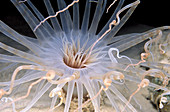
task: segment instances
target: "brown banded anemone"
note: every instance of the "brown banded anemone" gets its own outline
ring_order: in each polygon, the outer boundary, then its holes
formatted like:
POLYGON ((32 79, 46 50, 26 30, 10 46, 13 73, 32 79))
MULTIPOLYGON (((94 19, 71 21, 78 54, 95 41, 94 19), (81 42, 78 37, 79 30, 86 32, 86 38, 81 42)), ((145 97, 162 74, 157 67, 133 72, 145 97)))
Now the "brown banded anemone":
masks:
POLYGON ((50 16, 45 18, 32 3, 30 0, 27 0, 23 2, 16 0, 11 0, 35 34, 36 38, 32 38, 18 33, 1 21, 0 22, 0 31, 7 36, 30 50, 25 51, 13 47, 2 42, 0 42, 0 48, 8 51, 8 54, 0 54, 0 62, 9 66, 4 67, 2 71, 7 71, 15 66, 15 69, 12 74, 11 81, 5 82, 0 82, 0 97, 2 101, 6 96, 6 103, 1 102, 1 110, 11 105, 15 112, 15 103, 25 99, 29 96, 33 87, 37 88, 30 102, 19 111, 24 112, 32 108, 39 99, 47 92, 52 100, 50 109, 51 112, 57 107, 64 103, 64 112, 69 112, 72 97, 76 97, 78 101, 77 103, 78 107, 75 111, 82 111, 83 106, 91 101, 95 112, 99 112, 100 108, 101 90, 106 95, 114 109, 118 112, 126 110, 135 112, 137 111, 130 102, 136 93, 142 88, 149 86, 158 89, 162 89, 165 91, 170 91, 166 87, 169 80, 169 73, 161 69, 162 66, 170 67, 170 64, 162 64, 158 62, 147 61, 147 58, 154 56, 150 50, 153 44, 157 45, 160 38, 165 38, 164 49, 159 48, 163 53, 167 55, 167 47, 169 47, 169 41, 165 41, 168 37, 162 37, 162 31, 170 28, 169 26, 160 27, 143 33, 127 34, 128 35, 115 36, 118 31, 126 22, 140 2, 139 0, 123 6, 125 0, 113 1, 118 3, 113 14, 103 28, 97 33, 99 23, 104 12, 110 10, 106 5, 108 0, 86 0, 85 10, 81 25, 80 26, 79 7, 79 1, 77 0, 73 1, 70 5, 66 5, 65 0, 57 0, 58 8, 59 12, 55 13, 49 0, 44 0, 45 5, 50 16), (124 51, 129 48, 148 39, 151 39, 144 45, 144 53, 141 54, 141 60, 136 60, 123 55, 119 55, 119 53, 124 51), (130 95, 129 99, 126 99, 118 90, 117 85, 126 86, 126 81, 131 81, 138 84, 138 89, 130 95), (21 91, 16 87, 29 82, 29 87, 25 89, 28 91, 22 96, 18 98, 12 99, 13 91, 16 94, 21 91), (161 85, 152 83, 145 77, 147 76, 156 77, 163 81, 161 85), (90 16, 90 9, 92 3, 96 4, 96 8, 92 18, 91 24, 89 26, 90 16), (135 67, 141 65, 151 69, 147 71, 137 67, 135 67), (69 7, 73 7, 73 15, 71 16, 69 7), (120 18, 119 15, 125 10, 125 14, 120 18), (17 73, 24 70, 26 71, 21 74, 17 73), (122 108, 117 102, 125 106, 122 108), (56 101, 58 97, 61 101, 56 101), (7 100, 11 100, 11 102, 7 102, 7 100), (64 92, 66 96, 63 96, 64 92))

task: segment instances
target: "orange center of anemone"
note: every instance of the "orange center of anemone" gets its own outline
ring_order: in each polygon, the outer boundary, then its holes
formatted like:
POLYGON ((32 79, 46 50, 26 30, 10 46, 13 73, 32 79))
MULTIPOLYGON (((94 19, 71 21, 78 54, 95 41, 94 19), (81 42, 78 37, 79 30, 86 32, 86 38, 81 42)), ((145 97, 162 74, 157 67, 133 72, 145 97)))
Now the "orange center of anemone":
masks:
POLYGON ((64 47, 64 52, 63 61, 66 65, 72 68, 84 68, 90 64, 91 63, 95 62, 97 59, 96 60, 96 55, 97 53, 94 54, 89 57, 88 56, 89 48, 86 50, 84 50, 84 46, 80 48, 80 44, 78 42, 77 46, 73 41, 73 44, 69 45, 71 44, 65 43, 63 49, 64 47))

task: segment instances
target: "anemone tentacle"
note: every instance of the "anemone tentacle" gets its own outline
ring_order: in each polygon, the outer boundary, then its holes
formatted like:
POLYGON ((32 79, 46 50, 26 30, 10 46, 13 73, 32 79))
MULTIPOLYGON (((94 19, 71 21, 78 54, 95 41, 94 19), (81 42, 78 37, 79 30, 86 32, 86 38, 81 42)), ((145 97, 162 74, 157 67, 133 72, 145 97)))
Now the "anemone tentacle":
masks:
POLYGON ((77 3, 75 3, 73 7, 73 31, 78 31, 80 26, 80 22, 79 15, 80 17, 79 10, 79 4, 77 3))
POLYGON ((93 36, 95 34, 100 20, 102 16, 104 11, 102 10, 105 9, 106 6, 106 2, 108 1, 104 0, 106 1, 100 0, 97 2, 97 4, 96 8, 92 22, 91 26, 90 24, 89 33, 91 33, 93 36))
MULTIPOLYGON (((20 5, 17 0, 11 0, 12 2, 18 10, 22 15, 32 30, 36 27, 35 26, 39 23, 39 21, 28 8, 25 4, 21 3, 20 5)), ((52 37, 49 35, 52 35, 48 32, 48 28, 47 30, 44 26, 40 26, 40 28, 35 32, 34 33, 38 39, 38 42, 39 40, 41 44, 41 41, 46 40, 44 39, 48 39, 45 37, 52 37)))
MULTIPOLYGON (((53 27, 56 33, 57 32, 61 32, 62 30, 60 25, 58 21, 59 20, 55 18, 51 18, 51 22, 53 27)), ((44 0, 45 5, 49 15, 54 15, 55 13, 49 0, 44 0)))
MULTIPOLYGON (((37 8, 34 6, 30 0, 27 0, 28 5, 32 8, 33 11, 36 15, 40 21, 44 19, 43 15, 39 12, 37 8)), ((45 28, 48 29, 49 35, 52 34, 54 34, 55 33, 53 29, 49 23, 47 22, 45 22, 44 25, 45 28)))
POLYGON ((84 14, 82 23, 81 28, 82 33, 85 34, 86 34, 88 30, 88 26, 89 24, 88 25, 89 21, 90 14, 91 4, 90 0, 87 0, 86 3, 84 14))
POLYGON ((11 28, 1 21, 0 22, 0 31, 2 32, 7 36, 19 43, 25 46, 34 53, 37 54, 36 52, 42 52, 40 48, 38 47, 40 46, 38 46, 34 43, 26 39, 31 37, 24 38, 27 37, 22 35, 21 35, 15 31, 11 28))
POLYGON ((108 29, 109 25, 112 21, 116 19, 116 15, 117 13, 121 8, 124 3, 125 0, 120 0, 119 3, 111 17, 103 28, 99 33, 98 35, 100 36, 108 29))
MULTIPOLYGON (((129 18, 136 8, 137 6, 140 2, 139 0, 135 1, 134 4, 136 1, 136 4, 131 6, 130 8, 122 18, 120 23, 117 25, 113 27, 115 28, 111 28, 113 29, 108 33, 109 34, 105 36, 105 39, 107 40, 104 40, 110 42, 108 41, 112 39, 109 39, 115 36, 115 35, 125 23, 129 18)), ((116 13, 117 14, 120 10, 116 13)), ((115 19, 116 18, 112 19, 115 20, 115 19)))
POLYGON ((29 110, 42 96, 52 85, 52 84, 47 82, 41 90, 37 93, 29 104, 21 111, 19 112, 25 112, 29 110))
MULTIPOLYGON (((72 22, 70 14, 68 10, 64 11, 66 12, 60 13, 60 16, 62 27, 66 34, 69 34, 71 32, 72 26, 72 22)), ((58 5, 58 9, 60 10, 66 7, 66 2, 65 4, 64 0, 57 0, 58 5)))

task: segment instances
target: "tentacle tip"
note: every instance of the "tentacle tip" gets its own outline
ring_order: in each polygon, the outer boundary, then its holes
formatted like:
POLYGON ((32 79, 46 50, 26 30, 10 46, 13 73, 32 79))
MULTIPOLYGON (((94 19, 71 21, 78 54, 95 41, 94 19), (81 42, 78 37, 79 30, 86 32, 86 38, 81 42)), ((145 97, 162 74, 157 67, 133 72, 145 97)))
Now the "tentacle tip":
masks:
POLYGON ((116 27, 117 23, 116 20, 113 20, 113 25, 115 25, 116 27))
POLYGON ((149 85, 150 81, 147 79, 143 79, 141 83, 143 85, 141 87, 143 88, 149 85))
POLYGON ((33 30, 34 33, 37 29, 37 28, 36 26, 33 30))
POLYGON ((52 98, 56 95, 51 91, 49 94, 49 97, 52 98))
POLYGON ((55 75, 55 71, 53 70, 49 70, 46 75, 48 79, 51 79, 49 80, 54 79, 55 75))

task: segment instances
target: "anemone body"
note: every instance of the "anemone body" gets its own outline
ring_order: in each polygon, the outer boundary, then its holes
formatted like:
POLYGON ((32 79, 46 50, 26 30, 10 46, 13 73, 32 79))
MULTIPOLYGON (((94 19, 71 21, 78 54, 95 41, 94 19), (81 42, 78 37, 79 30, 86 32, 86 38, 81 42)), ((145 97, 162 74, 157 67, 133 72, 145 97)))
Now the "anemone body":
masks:
MULTIPOLYGON (((134 34, 126 35, 113 38, 135 9, 137 5, 130 7, 126 13, 121 19, 119 24, 113 27, 110 32, 105 35, 102 40, 97 43, 94 47, 90 55, 88 55, 91 47, 100 36, 109 29, 109 25, 112 20, 116 20, 116 15, 123 5, 124 0, 119 0, 118 4, 113 14, 106 24, 99 33, 97 33, 98 25, 101 18, 106 9, 107 0, 97 0, 96 7, 91 24, 89 25, 90 14, 90 10, 92 2, 90 0, 86 0, 84 15, 80 26, 79 7, 79 3, 75 3, 72 7, 73 7, 73 16, 70 15, 69 10, 64 11, 58 15, 61 21, 59 22, 57 18, 50 18, 51 24, 47 21, 37 28, 34 32, 36 39, 25 36, 18 33, 1 21, 0 22, 0 31, 6 35, 10 38, 28 48, 30 51, 25 52, 6 45, 0 42, 0 47, 15 55, 10 55, 0 54, 0 61, 4 63, 10 63, 8 67, 21 63, 25 65, 35 65, 44 68, 57 71, 59 70, 62 72, 63 76, 56 75, 55 79, 59 80, 64 78, 69 77, 76 71, 80 72, 80 77, 74 80, 56 85, 56 88, 63 88, 67 85, 66 94, 66 98, 64 112, 68 112, 69 110, 73 94, 76 94, 78 99, 78 106, 81 106, 83 103, 84 94, 92 98, 97 94, 100 88, 104 83, 102 79, 91 79, 91 77, 95 77, 102 76, 106 73, 113 70, 123 70, 125 66, 120 63, 122 59, 129 64, 132 63, 127 59, 123 59, 114 58, 111 53, 108 55, 109 48, 114 47, 121 52, 134 45, 143 41, 149 37, 141 37, 141 35, 134 36, 134 34)), ((39 12, 35 6, 28 0, 24 3, 19 3, 18 0, 10 0, 15 6, 24 18, 32 30, 44 19, 43 15, 39 12)), ((109 100, 116 111, 118 112, 122 109, 118 106, 115 101, 117 96, 120 102, 127 103, 127 99, 119 92, 112 83, 108 90, 104 91, 109 100)), ((47 73, 43 71, 33 71, 27 70, 23 77, 15 81, 15 86, 40 78, 47 73)), ((44 87, 37 87, 38 93, 37 91, 35 95, 32 100, 21 112, 28 111, 41 97, 52 85, 50 82, 45 82, 44 87)), ((92 103, 96 112, 100 111, 100 96, 92 100, 92 103)), ((55 14, 53 9, 49 0, 44 0, 45 5, 50 16, 55 14)), ((58 10, 65 8, 67 6, 64 0, 57 0, 58 10)), ((127 104, 127 111, 137 111, 131 104, 127 104)), ((6 86, 5 90, 9 90, 10 82, 1 82, 0 84, 6 86)), ((52 99, 51 108, 53 108, 56 102, 57 96, 52 99)), ((129 80, 134 81, 139 83, 140 80, 136 80, 131 77, 125 77, 129 80)), ((135 73, 140 72, 137 70, 132 71, 135 73)), ((80 108, 79 111, 83 111, 80 108)))

